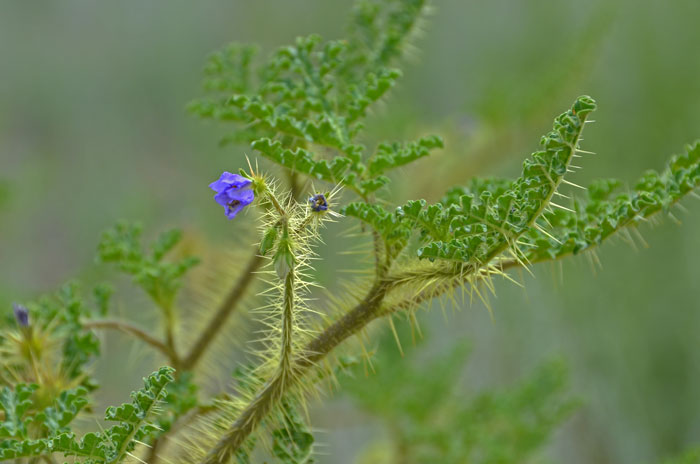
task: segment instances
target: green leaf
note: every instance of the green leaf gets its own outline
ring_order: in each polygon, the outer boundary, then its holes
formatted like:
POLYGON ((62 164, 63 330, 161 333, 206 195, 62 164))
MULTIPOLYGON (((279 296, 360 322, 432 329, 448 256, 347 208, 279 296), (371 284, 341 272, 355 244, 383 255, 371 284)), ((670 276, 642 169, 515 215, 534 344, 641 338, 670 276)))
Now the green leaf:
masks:
POLYGON ((25 457, 41 456, 47 449, 47 444, 45 440, 24 440, 20 441, 14 440, 6 440, 1 442, 0 443, 0 460, 5 461, 5 460, 14 459, 25 457))
POLYGON ((141 246, 141 236, 142 230, 140 225, 120 222, 115 227, 104 232, 98 247, 98 255, 103 262, 114 263, 124 272, 133 276, 134 281, 142 287, 158 306, 165 309, 170 308, 182 283, 181 278, 188 270, 198 263, 198 259, 193 257, 185 257, 175 261, 165 261, 164 256, 178 244, 182 237, 182 233, 178 230, 171 230, 161 234, 151 247, 151 253, 146 253, 141 246))
MULTIPOLYGON (((384 241, 387 250, 392 257, 397 255, 406 245, 411 235, 412 229, 409 223, 405 221, 406 214, 404 209, 399 208, 394 213, 389 213, 380 206, 361 202, 354 202, 347 205, 342 211, 343 215, 356 218, 367 224, 380 234, 384 241)), ((407 207, 412 211, 411 206, 407 207)))
POLYGON ((312 456, 313 452, 314 437, 309 427, 299 413, 296 405, 291 400, 285 400, 282 405, 282 410, 280 414, 281 425, 272 431, 272 435, 273 439, 272 448, 273 455, 282 463, 287 464, 311 464, 315 462, 312 456))
POLYGON ((513 245, 518 237, 535 225, 537 220, 549 205, 553 195, 557 190, 578 147, 578 141, 589 113, 595 109, 595 102, 589 97, 579 97, 569 110, 556 118, 552 131, 542 138, 541 143, 544 149, 535 153, 524 162, 522 175, 506 188, 507 183, 499 179, 491 188, 483 183, 477 184, 476 192, 466 192, 456 200, 454 189, 449 195, 446 205, 431 205, 417 215, 414 219, 422 226, 424 239, 427 243, 418 250, 418 257, 423 258, 451 260, 478 264, 488 262, 494 257, 513 245))
POLYGON ((68 432, 67 426, 88 403, 87 395, 89 391, 85 388, 79 387, 80 388, 63 391, 56 400, 54 406, 45 408, 43 412, 37 414, 36 421, 39 421, 47 431, 48 436, 52 436, 64 432, 68 432))
POLYGON ((404 165, 427 154, 428 150, 442 145, 438 138, 430 137, 405 146, 383 145, 379 147, 369 170, 363 162, 364 147, 355 141, 372 106, 386 95, 402 74, 389 66, 401 55, 402 46, 415 29, 419 19, 425 12, 425 1, 412 0, 361 6, 356 10, 356 23, 350 40, 322 42, 318 35, 297 38, 295 45, 280 48, 259 68, 257 83, 250 79, 252 48, 236 44, 210 56, 205 71, 205 87, 221 96, 206 98, 190 103, 190 110, 201 117, 237 124, 237 130, 225 138, 225 142, 248 142, 264 157, 293 171, 331 183, 341 183, 364 198, 386 185, 389 179, 381 174, 388 169, 404 165))
MULTIPOLYGON (((48 438, 33 440, 7 440, 0 442, 0 459, 4 460, 25 457, 36 457, 51 453, 62 453, 65 457, 74 456, 84 459, 83 464, 103 464, 121 462, 129 452, 133 450, 137 442, 159 430, 149 422, 157 406, 166 396, 166 387, 173 379, 174 369, 164 366, 144 379, 144 388, 132 393, 132 402, 108 408, 105 414, 106 420, 119 422, 103 432, 86 434, 79 441, 73 433, 66 431, 66 426, 85 405, 87 390, 82 388, 63 392, 53 407, 47 408, 32 420, 41 420, 49 435, 48 438)), ((15 424, 30 406, 32 402, 27 399, 34 387, 18 386, 16 395, 3 389, 0 393, 0 401, 7 417, 11 417, 15 424)), ((23 434, 15 438, 25 438, 24 430, 14 427, 23 434)))
POLYGON ((344 157, 337 157, 330 163, 325 160, 315 161, 311 153, 303 148, 291 149, 285 149, 279 141, 274 141, 265 138, 257 141, 252 144, 252 148, 258 151, 267 158, 293 171, 305 174, 311 177, 329 182, 338 182, 342 180, 347 169, 352 163, 351 159, 344 157))
POLYGON ((700 143, 696 142, 693 146, 688 146, 685 154, 673 157, 662 172, 648 171, 636 184, 632 192, 613 194, 623 184, 619 181, 614 179, 596 181, 588 189, 586 198, 574 202, 568 207, 573 211, 557 210, 547 214, 546 234, 534 228, 524 235, 522 241, 525 255, 530 262, 536 262, 561 258, 567 255, 580 253, 598 245, 611 236, 626 227, 635 227, 646 219, 657 213, 668 211, 671 206, 700 185, 700 143))
POLYGON ((7 438, 11 437, 18 438, 25 438, 27 433, 24 419, 24 415, 32 404, 31 398, 38 385, 21 383, 16 385, 14 389, 6 386, 0 389, 0 408, 3 412, 3 420, 0 424, 0 438, 7 438))
POLYGON ((388 170, 400 167, 421 158, 429 155, 431 149, 439 148, 443 148, 443 143, 441 138, 437 136, 422 137, 419 141, 405 144, 394 143, 390 144, 386 143, 380 144, 377 149, 374 156, 370 161, 368 167, 370 176, 378 176, 388 170))

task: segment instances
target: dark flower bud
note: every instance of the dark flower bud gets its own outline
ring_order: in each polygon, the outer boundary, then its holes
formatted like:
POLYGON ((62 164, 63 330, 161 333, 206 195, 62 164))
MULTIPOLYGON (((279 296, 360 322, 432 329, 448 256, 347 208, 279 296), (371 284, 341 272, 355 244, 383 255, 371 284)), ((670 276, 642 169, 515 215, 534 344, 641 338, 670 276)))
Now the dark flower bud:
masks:
POLYGON ((13 309, 15 318, 18 324, 22 327, 29 327, 29 314, 28 310, 25 306, 18 303, 13 303, 13 309))
POLYGON ((317 212, 324 212, 328 210, 328 204, 326 198, 323 194, 317 194, 312 196, 308 199, 312 211, 317 212))

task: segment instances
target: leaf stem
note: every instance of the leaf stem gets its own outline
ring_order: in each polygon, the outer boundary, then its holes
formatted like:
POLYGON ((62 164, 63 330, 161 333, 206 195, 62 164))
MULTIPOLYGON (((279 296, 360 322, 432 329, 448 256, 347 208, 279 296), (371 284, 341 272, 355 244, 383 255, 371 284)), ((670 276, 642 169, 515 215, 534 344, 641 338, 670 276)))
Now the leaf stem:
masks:
POLYGON ((83 322, 83 327, 87 329, 107 329, 116 330, 134 336, 149 345, 155 348, 168 358, 173 365, 178 365, 180 361, 176 353, 173 351, 163 342, 143 329, 127 322, 114 320, 93 320, 83 322))

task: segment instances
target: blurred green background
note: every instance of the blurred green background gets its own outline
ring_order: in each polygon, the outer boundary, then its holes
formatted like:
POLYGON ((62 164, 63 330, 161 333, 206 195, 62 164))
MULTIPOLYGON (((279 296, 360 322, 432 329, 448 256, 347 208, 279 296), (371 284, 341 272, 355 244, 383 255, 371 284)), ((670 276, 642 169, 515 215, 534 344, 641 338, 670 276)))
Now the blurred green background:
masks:
MULTIPOLYGON (((269 0, 224 2, 152 1, 91 2, 68 0, 57 2, 5 1, 0 6, 0 307, 9 311, 11 300, 27 298, 76 276, 92 280, 105 273, 92 263, 99 232, 121 218, 142 221, 152 234, 167 226, 179 226, 214 241, 234 242, 241 226, 229 227, 206 186, 224 169, 235 170, 250 150, 244 147, 219 148, 216 141, 225 131, 192 118, 183 110, 188 100, 202 94, 199 84, 206 54, 231 41, 256 42, 265 53, 302 35, 319 33, 326 38, 342 38, 351 3, 337 0, 269 0)), ((666 158, 700 136, 700 4, 697 0, 552 2, 542 0, 473 2, 446 0, 434 2, 433 13, 408 55, 401 84, 369 122, 367 140, 399 139, 437 132, 446 138, 446 150, 404 171, 394 195, 396 202, 420 195, 435 201, 447 187, 476 175, 514 175, 554 118, 582 93, 598 99, 597 123, 587 128, 583 148, 599 153, 583 160, 585 168, 574 180, 582 184, 595 177, 619 177, 631 183, 647 168, 661 168, 666 158)), ((547 453, 554 463, 647 463, 678 452, 700 439, 700 202, 689 198, 674 214, 683 224, 665 220, 661 226, 640 228, 650 248, 636 251, 622 242, 607 244, 599 252, 604 268, 593 271, 585 258, 573 258, 554 268, 538 267, 525 279, 526 290, 501 281, 493 321, 481 303, 450 315, 447 325, 437 310, 421 318, 429 332, 442 334, 426 344, 443 347, 446 339, 469 342, 473 351, 463 373, 465 392, 500 388, 525 376, 543 361, 558 356, 569 362, 573 392, 585 403, 553 437, 547 453)), ((381 429, 377 420, 340 394, 314 411, 319 441, 325 443, 321 463, 350 463, 381 429)), ((128 372, 103 367, 108 397, 121 398, 148 368, 128 372)), ((338 246, 332 243, 337 230, 330 229, 319 274, 326 285, 334 285, 338 246)), ((117 338, 107 339, 108 359, 117 362, 122 354, 117 338)))

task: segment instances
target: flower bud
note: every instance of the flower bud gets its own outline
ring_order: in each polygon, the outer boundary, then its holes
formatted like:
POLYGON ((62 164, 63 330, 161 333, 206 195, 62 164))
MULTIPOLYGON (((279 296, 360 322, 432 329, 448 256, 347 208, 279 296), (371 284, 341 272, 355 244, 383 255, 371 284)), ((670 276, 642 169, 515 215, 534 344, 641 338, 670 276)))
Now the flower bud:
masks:
POLYGON ((286 278, 287 275, 296 262, 291 248, 291 244, 288 236, 284 236, 280 241, 276 252, 273 259, 277 275, 281 280, 286 278))
POLYGON ((328 210, 328 203, 326 197, 322 194, 317 194, 312 196, 308 200, 309 204, 313 212, 318 212, 316 213, 324 212, 328 210))
POLYGON ((264 234, 260 244, 260 251, 262 255, 266 254, 273 248, 277 238, 277 228, 273 226, 268 229, 264 234))
POLYGON ((13 309, 15 318, 20 327, 29 327, 30 323, 29 318, 29 311, 25 306, 18 303, 13 303, 13 309))

